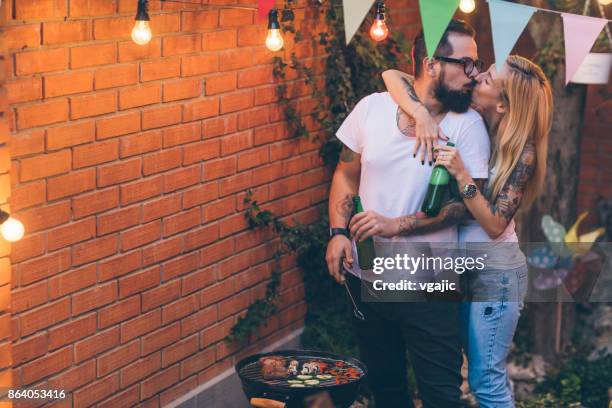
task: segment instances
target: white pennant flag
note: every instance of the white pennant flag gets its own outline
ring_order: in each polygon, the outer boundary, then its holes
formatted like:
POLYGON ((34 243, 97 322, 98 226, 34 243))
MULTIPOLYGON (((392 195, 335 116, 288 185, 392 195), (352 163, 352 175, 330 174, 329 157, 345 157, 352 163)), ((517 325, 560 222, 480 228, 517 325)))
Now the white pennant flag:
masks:
POLYGON ((346 44, 348 44, 359 28, 369 10, 370 10, 375 0, 343 0, 344 24, 345 28, 346 44))

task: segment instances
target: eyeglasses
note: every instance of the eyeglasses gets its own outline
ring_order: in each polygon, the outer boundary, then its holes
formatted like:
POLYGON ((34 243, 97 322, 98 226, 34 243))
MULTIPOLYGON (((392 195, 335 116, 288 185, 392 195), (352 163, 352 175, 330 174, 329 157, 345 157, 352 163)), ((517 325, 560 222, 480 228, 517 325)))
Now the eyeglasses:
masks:
POLYGON ((449 57, 439 56, 434 56, 434 58, 447 62, 460 64, 463 65, 466 76, 470 77, 476 68, 477 73, 482 72, 484 67, 484 62, 480 59, 474 60, 468 57, 464 57, 460 59, 453 58, 449 57))

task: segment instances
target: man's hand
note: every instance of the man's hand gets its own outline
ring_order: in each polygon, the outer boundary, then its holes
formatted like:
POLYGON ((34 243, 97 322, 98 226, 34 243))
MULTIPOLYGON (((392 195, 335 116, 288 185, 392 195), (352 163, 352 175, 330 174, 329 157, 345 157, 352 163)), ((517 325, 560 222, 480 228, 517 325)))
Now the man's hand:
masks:
POLYGON ((332 237, 328 243, 326 255, 326 261, 330 275, 339 283, 344 283, 345 279, 344 272, 341 266, 341 262, 345 264, 347 268, 351 268, 353 263, 352 254, 352 245, 350 240, 344 235, 337 235, 332 237))
POLYGON ((349 225, 351 236, 358 242, 362 241, 371 236, 375 235, 389 238, 399 234, 399 225, 396 219, 383 216, 373 211, 369 210, 356 214, 353 216, 349 225))

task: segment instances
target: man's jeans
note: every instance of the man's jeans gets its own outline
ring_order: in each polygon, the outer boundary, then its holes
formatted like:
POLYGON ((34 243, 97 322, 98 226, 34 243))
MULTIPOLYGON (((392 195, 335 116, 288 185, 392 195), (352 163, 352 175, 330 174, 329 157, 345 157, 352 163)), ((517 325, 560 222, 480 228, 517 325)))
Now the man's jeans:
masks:
POLYGON ((523 305, 523 300, 527 290, 527 265, 515 269, 505 270, 466 271, 467 291, 473 302, 465 302, 461 304, 462 337, 468 360, 468 377, 470 388, 476 397, 481 408, 513 408, 515 405, 508 379, 506 362, 509 350, 523 305))
POLYGON ((410 357, 416 377, 419 396, 422 400, 425 408, 454 408, 463 406, 460 401, 461 369, 462 360, 459 317, 459 302, 429 302, 425 300, 412 302, 362 302, 360 280, 351 274, 347 274, 348 283, 358 308, 366 318, 362 321, 353 316, 353 325, 362 361, 366 364, 368 371, 368 382, 374 394, 376 406, 383 408, 409 408, 414 406, 408 387, 406 351, 410 352, 410 357))

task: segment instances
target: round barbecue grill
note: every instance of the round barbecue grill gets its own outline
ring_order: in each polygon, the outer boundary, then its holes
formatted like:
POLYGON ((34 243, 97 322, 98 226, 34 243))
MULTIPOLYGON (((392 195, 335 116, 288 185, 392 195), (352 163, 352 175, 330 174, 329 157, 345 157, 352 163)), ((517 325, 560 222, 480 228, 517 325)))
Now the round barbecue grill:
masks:
POLYGON ((242 383, 244 393, 252 405, 260 407, 270 407, 303 408, 305 399, 312 395, 327 391, 336 408, 347 408, 351 406, 357 397, 362 383, 367 374, 367 368, 362 362, 354 358, 326 352, 307 350, 283 350, 274 352, 253 355, 243 359, 236 364, 235 369, 242 383), (325 362, 329 366, 336 367, 338 362, 346 368, 352 367, 360 374, 358 378, 351 378, 345 383, 336 383, 336 376, 326 380, 320 380, 319 384, 313 386, 299 387, 291 387, 286 379, 264 379, 261 370, 260 357, 277 356, 298 361, 300 368, 304 362, 313 361, 325 362))

